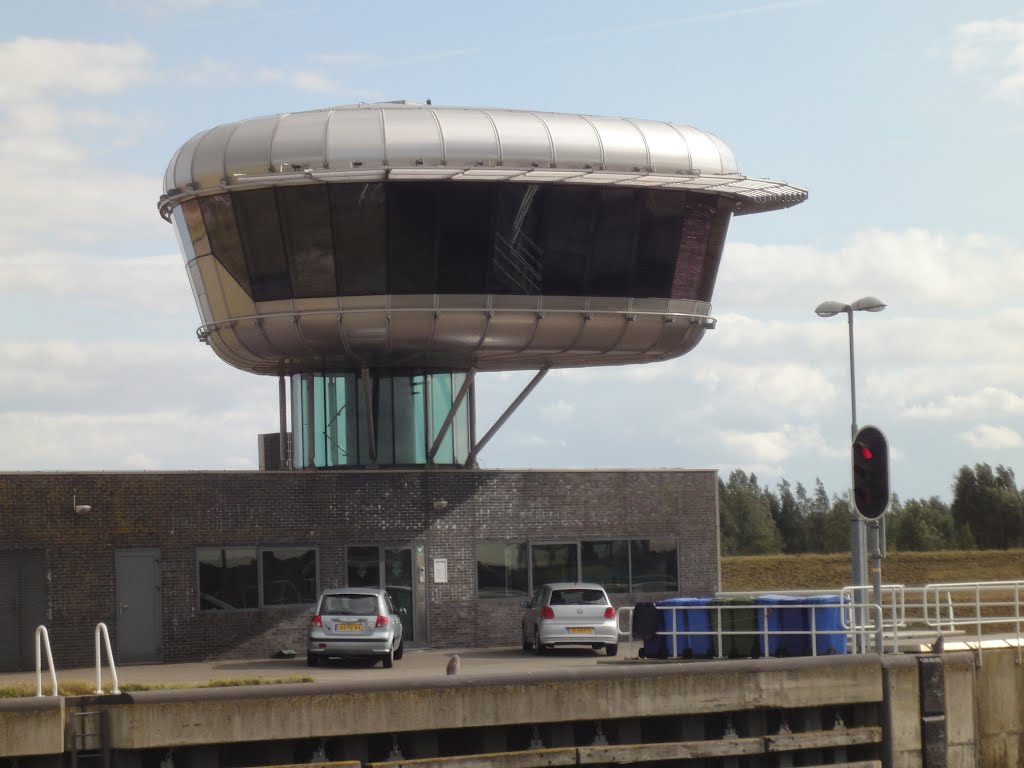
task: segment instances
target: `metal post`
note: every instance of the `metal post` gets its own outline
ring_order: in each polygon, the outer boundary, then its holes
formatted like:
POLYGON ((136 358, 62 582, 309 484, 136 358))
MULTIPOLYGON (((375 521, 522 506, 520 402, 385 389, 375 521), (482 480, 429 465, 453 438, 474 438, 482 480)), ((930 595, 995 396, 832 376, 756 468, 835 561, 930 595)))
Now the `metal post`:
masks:
POLYGON ((477 457, 483 448, 519 406, 540 382, 548 372, 549 368, 545 367, 540 369, 530 382, 513 402, 503 413, 490 429, 472 448, 467 461, 467 466, 475 466, 477 457))
POLYGON ((285 377, 279 374, 279 469, 287 469, 287 421, 286 390, 285 377))
MULTIPOLYGON (((862 589, 867 583, 865 576, 866 547, 864 522, 857 510, 854 501, 851 476, 850 507, 849 511, 850 521, 850 535, 852 574, 852 584, 857 587, 855 603, 863 603, 866 592, 862 589)), ((853 308, 848 305, 845 310, 848 316, 851 407, 851 445, 857 433, 855 373, 855 356, 853 308)), ((856 606, 854 612, 856 625, 862 626, 866 620, 863 609, 856 606)), ((858 631, 854 637, 862 636, 858 631)))
POLYGON ((878 519, 870 522, 872 532, 871 573, 874 597, 873 601, 879 607, 878 622, 875 643, 877 653, 881 655, 884 650, 883 641, 883 624, 884 614, 881 610, 882 603, 881 590, 881 559, 879 525, 878 519))

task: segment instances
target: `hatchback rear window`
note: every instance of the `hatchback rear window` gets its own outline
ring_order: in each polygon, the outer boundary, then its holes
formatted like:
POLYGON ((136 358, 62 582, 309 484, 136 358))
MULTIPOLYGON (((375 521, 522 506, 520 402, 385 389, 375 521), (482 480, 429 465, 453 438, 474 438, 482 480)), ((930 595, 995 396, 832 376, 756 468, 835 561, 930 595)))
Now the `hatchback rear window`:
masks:
POLYGON ((377 597, 373 595, 328 595, 323 597, 320 613, 330 615, 374 615, 378 613, 377 604, 377 597))
POLYGON ((565 589, 553 591, 550 601, 550 605, 578 605, 607 604, 607 598, 603 591, 594 589, 565 589))

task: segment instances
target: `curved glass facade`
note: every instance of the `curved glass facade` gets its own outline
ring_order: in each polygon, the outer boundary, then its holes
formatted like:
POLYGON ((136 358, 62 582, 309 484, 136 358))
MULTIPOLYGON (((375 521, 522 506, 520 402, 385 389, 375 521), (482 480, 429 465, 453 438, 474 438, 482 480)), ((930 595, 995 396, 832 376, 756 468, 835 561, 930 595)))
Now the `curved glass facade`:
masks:
POLYGON ((211 253, 246 295, 255 302, 340 296, 422 294, 511 294, 711 300, 733 203, 715 195, 657 189, 501 182, 379 182, 290 185, 229 192, 185 201, 172 211, 200 307, 205 300, 201 274, 192 275, 191 261, 211 253))
MULTIPOLYGON (((294 375, 291 380, 291 410, 293 422, 293 467, 312 468, 382 465, 424 465, 466 376, 461 373, 413 373, 398 375, 373 372, 369 380, 370 400, 374 406, 368 418, 363 381, 357 373, 294 375)), ((471 441, 468 398, 463 400, 449 428, 440 443, 432 463, 450 465, 463 465, 469 454, 471 441)))

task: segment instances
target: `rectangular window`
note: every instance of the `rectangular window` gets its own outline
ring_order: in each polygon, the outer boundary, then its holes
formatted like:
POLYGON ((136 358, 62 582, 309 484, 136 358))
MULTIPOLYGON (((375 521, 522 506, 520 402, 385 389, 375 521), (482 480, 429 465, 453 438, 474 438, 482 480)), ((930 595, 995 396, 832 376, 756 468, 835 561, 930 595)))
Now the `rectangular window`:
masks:
POLYGON ((197 550, 200 610, 235 610, 254 609, 274 605, 312 604, 316 599, 318 587, 317 575, 318 571, 316 549, 307 547, 204 547, 197 550))
POLYGON ((636 540, 610 540, 529 544, 524 542, 486 541, 477 543, 477 566, 478 598, 522 598, 528 596, 530 583, 536 591, 542 584, 556 582, 589 582, 602 585, 610 594, 674 592, 678 590, 677 546, 673 539, 636 540))
POLYGON ((582 581, 600 584, 610 593, 629 593, 629 542, 624 540, 617 541, 584 541, 580 543, 582 581))
POLYGON ((199 572, 199 596, 200 608, 204 610, 252 609, 259 607, 258 594, 257 548, 200 548, 197 554, 199 572))
POLYGON ((556 582, 575 582, 579 579, 578 562, 578 544, 573 543, 555 543, 535 544, 531 545, 531 567, 534 585, 556 582))
POLYGON ((490 598, 522 598, 528 594, 527 543, 493 541, 477 543, 478 596, 483 599, 490 598))
POLYGON ((287 260, 282 240, 276 199, 273 188, 267 188, 235 193, 234 199, 235 213, 242 239, 250 276, 253 298, 258 302, 292 298, 292 288, 287 260))
POLYGON ((658 539, 656 540, 635 540, 630 542, 632 593, 660 592, 675 592, 678 588, 677 549, 675 541, 670 539, 658 539))
POLYGON ((316 551, 309 548, 284 547, 261 550, 262 562, 263 605, 289 605, 313 603, 317 596, 317 582, 316 551))

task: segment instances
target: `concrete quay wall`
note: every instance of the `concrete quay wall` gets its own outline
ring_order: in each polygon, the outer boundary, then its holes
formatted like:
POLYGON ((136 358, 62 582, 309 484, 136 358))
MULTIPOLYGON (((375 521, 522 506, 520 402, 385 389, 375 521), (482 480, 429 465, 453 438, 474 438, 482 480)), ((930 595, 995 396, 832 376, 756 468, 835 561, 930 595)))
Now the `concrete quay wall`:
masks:
MULTIPOLYGON (((1014 649, 940 656, 858 656, 685 663, 633 662, 514 676, 459 676, 440 681, 367 681, 204 689, 159 690, 120 695, 18 699, 0 702, 0 766, 56 765, 72 748, 76 718, 85 713, 103 713, 103 741, 117 765, 145 767, 170 749, 186 765, 216 765, 230 745, 259 747, 261 759, 231 764, 254 765, 307 761, 317 745, 328 759, 368 763, 386 759, 375 743, 402 744, 404 758, 444 760, 444 755, 507 754, 526 749, 517 733, 541 734, 546 749, 575 749, 576 757, 599 746, 594 730, 607 737, 607 750, 624 749, 622 761, 642 762, 658 756, 738 755, 740 767, 778 750, 778 765, 871 762, 894 768, 1007 768, 1024 764, 1024 670, 1014 649), (460 733, 455 743, 466 750, 457 753, 443 740, 460 733)), ((532 758, 519 756, 517 764, 527 765, 532 758)))

